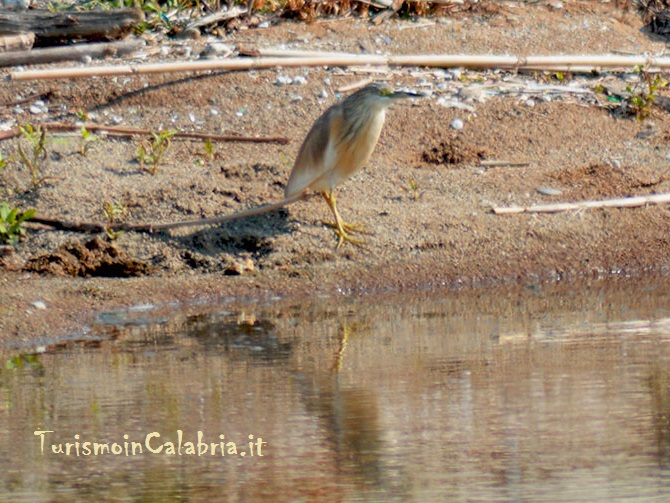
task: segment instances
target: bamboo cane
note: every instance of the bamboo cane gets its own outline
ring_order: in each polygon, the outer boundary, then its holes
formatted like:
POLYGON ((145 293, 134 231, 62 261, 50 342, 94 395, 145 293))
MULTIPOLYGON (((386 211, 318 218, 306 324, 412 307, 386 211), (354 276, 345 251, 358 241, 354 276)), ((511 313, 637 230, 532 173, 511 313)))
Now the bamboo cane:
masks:
POLYGON ((177 72, 219 71, 236 71, 285 67, 348 66, 353 65, 431 67, 463 67, 484 69, 497 68, 520 70, 532 69, 549 71, 556 67, 566 71, 590 71, 604 68, 629 70, 637 66, 643 67, 649 71, 670 68, 670 57, 660 57, 613 55, 516 56, 492 55, 401 55, 395 56, 343 54, 328 54, 324 56, 296 57, 280 57, 236 58, 183 62, 125 65, 117 65, 78 67, 38 70, 17 71, 10 74, 10 78, 16 81, 85 78, 101 76, 138 75, 177 72))

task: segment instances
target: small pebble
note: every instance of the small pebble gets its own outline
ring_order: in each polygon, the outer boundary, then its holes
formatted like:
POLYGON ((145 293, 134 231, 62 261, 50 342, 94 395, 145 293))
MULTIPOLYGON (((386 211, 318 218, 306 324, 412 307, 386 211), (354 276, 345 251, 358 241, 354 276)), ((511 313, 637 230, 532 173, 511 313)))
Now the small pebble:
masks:
POLYGON ((35 114, 47 113, 48 111, 48 107, 45 102, 41 100, 37 100, 29 109, 30 113, 35 114))
POLYGON ((548 187, 540 187, 535 190, 540 194, 548 196, 557 196, 562 194, 562 190, 556 188, 548 187))
POLYGON ((303 85, 307 83, 307 79, 303 76, 299 75, 295 77, 294 76, 292 84, 293 83, 295 85, 303 85))
POLYGON ((35 301, 30 304, 37 309, 42 310, 46 310, 47 308, 46 304, 42 301, 35 301))
POLYGON ((200 30, 196 28, 187 28, 183 30, 178 32, 173 36, 177 39, 192 40, 198 40, 201 36, 200 30))
POLYGON ((149 303, 144 303, 142 304, 138 304, 130 307, 129 310, 131 312, 145 312, 150 311, 156 308, 157 307, 153 304, 149 303))
POLYGON ((525 101, 525 105, 528 107, 535 107, 536 103, 535 100, 531 99, 529 99, 525 101))
POLYGON ((214 42, 205 47, 201 54, 201 57, 230 56, 233 52, 233 48, 226 44, 219 42, 214 42))
POLYGON ((285 85, 289 85, 293 83, 293 79, 289 76, 280 74, 281 75, 278 75, 274 83, 276 85, 280 86, 285 85))
POLYGON ((462 130, 464 126, 464 125, 463 121, 459 118, 456 118, 451 122, 450 127, 456 130, 462 130))

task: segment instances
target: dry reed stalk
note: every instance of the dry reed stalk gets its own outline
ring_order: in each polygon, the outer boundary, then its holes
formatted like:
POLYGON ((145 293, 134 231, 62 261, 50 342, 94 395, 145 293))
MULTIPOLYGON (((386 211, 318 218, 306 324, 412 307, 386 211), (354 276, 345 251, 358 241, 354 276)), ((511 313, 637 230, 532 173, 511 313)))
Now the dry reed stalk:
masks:
POLYGON ((632 208, 650 205, 660 205, 670 203, 670 193, 664 193, 645 196, 638 196, 600 200, 590 200, 577 202, 527 206, 497 207, 492 208, 493 213, 504 215, 526 213, 555 213, 576 210, 612 208, 632 208))
POLYGON ((670 57, 658 57, 614 55, 531 56, 524 57, 491 55, 402 55, 396 56, 341 54, 328 53, 326 56, 237 58, 183 62, 67 68, 40 70, 17 71, 10 74, 11 79, 18 81, 83 78, 98 76, 138 75, 177 72, 220 71, 236 71, 285 67, 348 66, 356 65, 430 67, 463 67, 483 69, 499 68, 515 70, 524 70, 529 69, 550 71, 559 68, 563 71, 590 71, 604 68, 629 70, 637 66, 647 69, 657 69, 670 68, 670 57))

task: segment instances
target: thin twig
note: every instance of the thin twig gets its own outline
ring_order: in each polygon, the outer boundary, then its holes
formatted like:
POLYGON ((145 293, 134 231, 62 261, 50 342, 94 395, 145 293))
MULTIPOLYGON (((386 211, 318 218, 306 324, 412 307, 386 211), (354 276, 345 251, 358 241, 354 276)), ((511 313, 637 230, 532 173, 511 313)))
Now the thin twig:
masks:
POLYGON ((496 214, 544 213, 554 213, 575 210, 611 208, 632 208, 650 205, 660 205, 670 203, 670 193, 664 193, 645 196, 638 196, 600 200, 591 200, 568 203, 559 203, 543 205, 503 207, 493 207, 492 211, 496 214))
MULTIPOLYGON (((39 126, 46 130, 57 131, 79 131, 83 127, 89 131, 93 132, 98 131, 103 131, 113 135, 130 136, 135 135, 150 136, 154 131, 147 129, 118 126, 110 126, 90 123, 78 124, 69 124, 57 122, 40 123, 39 126)), ((227 142, 277 143, 284 144, 290 143, 290 139, 283 137, 252 137, 232 135, 220 135, 208 133, 203 133, 182 131, 178 131, 172 137, 176 137, 227 142)), ((20 131, 17 127, 10 130, 0 132, 0 141, 20 136, 20 131)))
POLYGON ((494 167, 501 167, 505 166, 514 167, 524 167, 529 165, 529 162, 517 161, 495 160, 481 160, 479 164, 480 166, 489 168, 494 167))

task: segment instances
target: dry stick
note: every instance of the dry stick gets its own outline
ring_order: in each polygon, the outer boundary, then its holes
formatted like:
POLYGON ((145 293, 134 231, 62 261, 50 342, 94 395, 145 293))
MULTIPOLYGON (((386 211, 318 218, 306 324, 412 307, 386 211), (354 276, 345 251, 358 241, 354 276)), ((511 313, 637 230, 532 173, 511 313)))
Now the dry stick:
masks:
POLYGON ((99 223, 83 222, 70 222, 54 219, 35 216, 26 221, 45 225, 60 230, 88 233, 99 233, 109 231, 129 231, 151 233, 155 231, 173 229, 182 227, 214 225, 259 215, 274 211, 305 198, 302 194, 294 197, 231 214, 202 219, 190 220, 166 223, 132 224, 120 223, 104 225, 99 223))
MULTIPOLYGON (((215 70, 228 70, 232 71, 284 67, 321 66, 325 65, 346 66, 356 64, 365 64, 369 62, 370 56, 345 55, 337 58, 236 58, 182 62, 133 65, 94 66, 14 72, 10 74, 10 78, 17 81, 84 78, 96 76, 109 76, 153 74, 175 72, 189 72, 215 70)), ((377 56, 377 64, 384 64, 387 59, 381 56, 377 56)))
MULTIPOLYGON (((59 131, 80 131, 82 127, 91 132, 100 131, 104 131, 114 135, 143 135, 147 136, 151 135, 154 131, 147 129, 136 128, 117 126, 108 126, 88 123, 77 125, 55 122, 50 123, 40 123, 39 126, 46 130, 59 131)), ((207 139, 215 141, 228 142, 278 143, 283 144, 291 143, 289 139, 285 137, 251 137, 231 135, 220 135, 208 133, 186 132, 178 132, 172 137, 192 138, 199 139, 207 139)), ((0 141, 20 136, 21 132, 17 127, 10 130, 0 132, 0 141)))
POLYGON ((189 30, 218 23, 219 22, 239 17, 247 13, 248 8, 238 6, 225 10, 221 10, 205 16, 187 25, 185 29, 189 30))
POLYGON ((0 53, 4 53, 16 51, 29 51, 33 46, 35 39, 35 33, 24 33, 0 36, 0 53))
POLYGON ((139 39, 131 39, 131 40, 115 42, 83 44, 75 44, 71 46, 57 47, 34 49, 28 52, 11 52, 0 54, 0 66, 11 66, 50 63, 62 61, 80 60, 87 56, 94 58, 104 58, 108 56, 122 56, 136 51, 145 45, 144 41, 139 39))
POLYGON ((131 31, 133 27, 144 21, 144 15, 140 9, 130 8, 123 8, 119 9, 80 11, 54 12, 44 9, 34 9, 23 11, 0 10, 0 33, 34 32, 38 38, 60 38, 64 39, 83 38, 116 38, 131 31))
POLYGON ((521 161, 492 160, 480 160, 479 165, 483 167, 502 167, 506 166, 513 167, 524 167, 529 165, 529 162, 521 161))
MULTIPOLYGON (((78 131, 83 127, 92 132, 97 131, 105 131, 112 134, 127 135, 151 135, 154 131, 147 129, 136 128, 117 126, 109 126, 94 124, 73 125, 62 123, 45 123, 41 125, 46 129, 72 131, 78 131)), ((232 135, 220 135, 208 133, 188 132, 177 131, 172 137, 190 138, 232 142, 236 141, 241 142, 268 143, 272 142, 286 144, 291 141, 285 137, 251 137, 232 135)))
POLYGON ((529 206, 497 207, 491 209, 496 214, 542 213, 554 213, 575 210, 589 209, 610 208, 630 208, 648 205, 658 205, 670 203, 670 193, 665 193, 646 196, 639 196, 601 200, 593 200, 570 203, 561 203, 529 206))
POLYGON ((637 66, 643 66, 649 71, 670 67, 670 57, 621 56, 616 55, 552 56, 531 56, 525 57, 485 55, 409 55, 391 56, 346 54, 311 57, 284 57, 236 58, 183 62, 136 65, 95 66, 11 72, 10 78, 16 81, 85 78, 95 76, 109 76, 151 74, 174 72, 190 72, 216 70, 225 70, 234 71, 283 67, 346 66, 354 65, 448 67, 493 68, 551 70, 555 66, 569 69, 573 67, 582 69, 613 68, 631 68, 637 66))

